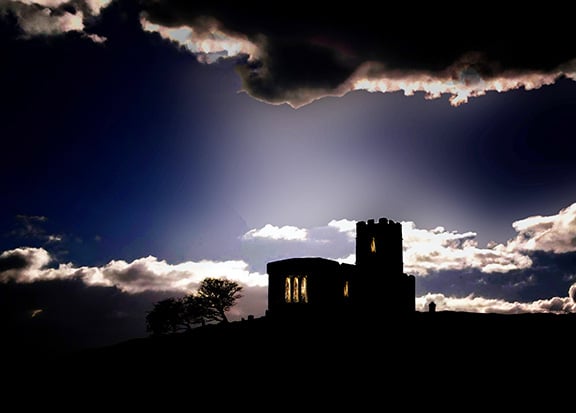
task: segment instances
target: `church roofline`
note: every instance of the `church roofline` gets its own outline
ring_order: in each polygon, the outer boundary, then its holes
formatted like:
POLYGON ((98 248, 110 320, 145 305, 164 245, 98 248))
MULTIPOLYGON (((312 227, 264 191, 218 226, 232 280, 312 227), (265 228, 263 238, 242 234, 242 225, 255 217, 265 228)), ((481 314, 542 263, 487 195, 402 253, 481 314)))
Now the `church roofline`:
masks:
POLYGON ((340 264, 338 261, 321 257, 313 256, 315 257, 294 257, 273 261, 268 262, 268 265, 276 265, 294 263, 304 262, 315 263, 329 263, 340 264))
POLYGON ((268 274, 273 273, 275 274, 289 272, 312 271, 339 271, 343 268, 349 268, 354 267, 354 265, 342 263, 334 260, 320 257, 297 257, 268 262, 267 269, 268 274))

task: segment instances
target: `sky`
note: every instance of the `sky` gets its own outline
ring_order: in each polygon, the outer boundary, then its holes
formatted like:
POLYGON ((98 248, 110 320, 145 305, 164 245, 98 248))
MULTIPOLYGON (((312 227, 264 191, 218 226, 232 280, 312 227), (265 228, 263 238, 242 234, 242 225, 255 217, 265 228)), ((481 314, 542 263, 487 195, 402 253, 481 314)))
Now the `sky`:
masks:
POLYGON ((103 345, 145 335, 145 315, 159 299, 193 292, 204 277, 226 277, 243 285, 243 296, 229 313, 231 320, 263 315, 267 307, 267 262, 292 257, 319 256, 354 264, 355 222, 384 217, 403 223, 404 271, 416 276, 416 308, 423 311, 432 299, 439 310, 510 313, 535 312, 576 313, 576 82, 576 47, 571 41, 569 14, 555 8, 502 10, 495 4, 483 3, 482 9, 392 5, 376 12, 369 3, 328 10, 309 10, 305 3, 294 2, 289 9, 219 2, 99 0, 0 0, 0 28, 2 93, 0 123, 2 145, 0 215, 0 316, 18 344, 36 349, 103 345))

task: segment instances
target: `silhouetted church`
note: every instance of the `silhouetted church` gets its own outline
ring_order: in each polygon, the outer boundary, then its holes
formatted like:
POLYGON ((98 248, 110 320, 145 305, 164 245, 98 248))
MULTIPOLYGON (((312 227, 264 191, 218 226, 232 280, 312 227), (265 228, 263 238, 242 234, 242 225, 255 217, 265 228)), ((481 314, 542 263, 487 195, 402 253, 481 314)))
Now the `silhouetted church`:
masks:
POLYGON ((403 273, 403 245, 401 224, 382 217, 377 223, 373 220, 361 221, 356 224, 356 265, 347 264, 319 257, 301 258, 293 258, 267 263, 267 272, 269 277, 268 298, 268 315, 273 316, 316 315, 331 317, 339 313, 365 316, 400 315, 415 312, 415 277, 403 273))

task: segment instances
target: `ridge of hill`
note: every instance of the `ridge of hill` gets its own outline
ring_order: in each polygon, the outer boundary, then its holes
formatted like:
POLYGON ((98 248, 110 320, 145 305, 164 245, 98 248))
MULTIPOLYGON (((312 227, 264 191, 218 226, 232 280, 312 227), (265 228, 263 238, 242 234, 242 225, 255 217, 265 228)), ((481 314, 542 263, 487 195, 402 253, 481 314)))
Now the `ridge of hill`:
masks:
MULTIPOLYGON (((210 400, 212 411, 241 406, 271 410, 270 401, 282 405, 293 395, 292 403, 322 403, 340 408, 349 403, 349 407, 362 410, 370 409, 383 398, 425 406, 447 397, 466 397, 513 402, 511 389, 521 389, 526 397, 540 397, 571 384, 573 349, 571 338, 576 322, 576 314, 530 314, 512 315, 438 312, 434 313, 417 313, 405 318, 388 317, 376 320, 314 320, 294 319, 278 320, 265 317, 200 327, 186 333, 133 339, 109 346, 58 354, 41 358, 7 358, 16 369, 3 369, 4 376, 17 391, 24 382, 27 394, 36 394, 34 401, 44 405, 40 393, 59 406, 65 400, 100 400, 108 407, 122 403, 131 408, 156 406, 165 408, 171 403, 186 407, 195 400, 210 400), (304 402, 296 396, 308 398, 304 402)), ((11 394, 8 385, 3 394, 11 394)))
POLYGON ((113 345, 79 352, 77 356, 88 359, 121 359, 125 362, 141 360, 187 360, 190 354, 204 354, 208 358, 212 355, 235 353, 251 359, 273 354, 281 359, 282 353, 298 349, 302 350, 301 358, 309 357, 314 359, 327 352, 340 352, 351 357, 366 356, 372 352, 416 354, 424 352, 444 356, 474 352, 488 357, 497 358, 501 356, 499 349, 518 350, 517 355, 531 350, 539 355, 549 351, 548 357, 556 357, 563 352, 558 342, 562 337, 568 338, 576 325, 576 314, 490 314, 455 312, 417 313, 406 317, 387 317, 374 320, 367 318, 363 320, 337 319, 324 320, 316 319, 288 319, 280 320, 263 317, 221 324, 211 324, 183 333, 134 339, 113 345))

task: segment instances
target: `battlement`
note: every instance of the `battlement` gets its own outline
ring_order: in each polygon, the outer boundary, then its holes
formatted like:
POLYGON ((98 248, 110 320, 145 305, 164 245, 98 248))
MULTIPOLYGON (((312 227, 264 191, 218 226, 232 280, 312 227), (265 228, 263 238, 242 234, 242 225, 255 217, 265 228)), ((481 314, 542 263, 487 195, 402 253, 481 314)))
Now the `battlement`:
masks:
POLYGON ((367 227, 380 226, 396 226, 401 225, 401 224, 390 219, 389 219, 383 217, 379 218, 377 222, 373 219, 370 219, 366 221, 358 221, 356 225, 357 229, 361 228, 362 229, 367 227))
POLYGON ((398 222, 383 217, 377 220, 372 219, 357 222, 356 231, 356 265, 363 268, 370 268, 372 272, 379 268, 393 274, 402 275, 403 269, 402 225, 398 222))
POLYGON ((403 265, 402 224, 383 217, 377 220, 371 219, 356 222, 356 264, 343 265, 338 262, 317 257, 294 258, 268 263, 269 285, 268 290, 269 310, 276 314, 312 314, 323 315, 328 313, 327 309, 338 312, 356 314, 389 312, 394 313, 415 312, 415 277, 404 274, 403 265))

